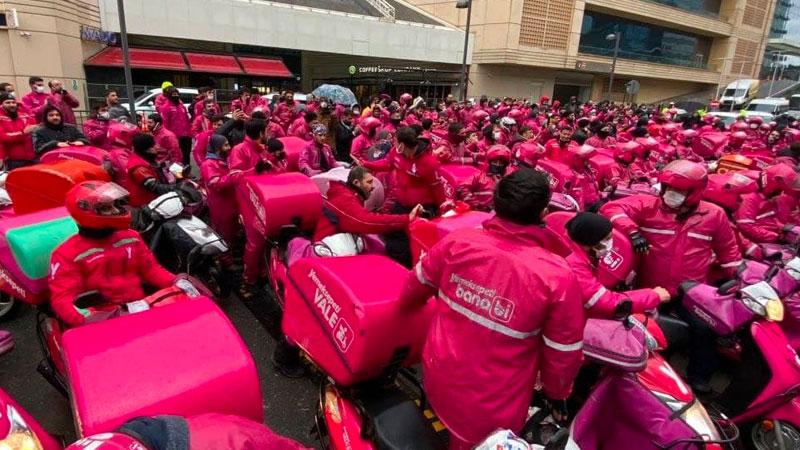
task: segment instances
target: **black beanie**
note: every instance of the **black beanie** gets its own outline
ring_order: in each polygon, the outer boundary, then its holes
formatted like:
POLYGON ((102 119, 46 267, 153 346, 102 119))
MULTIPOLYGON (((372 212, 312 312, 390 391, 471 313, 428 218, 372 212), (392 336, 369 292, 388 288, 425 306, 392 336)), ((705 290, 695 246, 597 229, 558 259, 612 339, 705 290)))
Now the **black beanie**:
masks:
POLYGON ((612 223, 605 217, 598 214, 587 212, 578 212, 566 225, 567 232, 571 240, 581 245, 588 246, 594 246, 598 244, 612 232, 612 223))

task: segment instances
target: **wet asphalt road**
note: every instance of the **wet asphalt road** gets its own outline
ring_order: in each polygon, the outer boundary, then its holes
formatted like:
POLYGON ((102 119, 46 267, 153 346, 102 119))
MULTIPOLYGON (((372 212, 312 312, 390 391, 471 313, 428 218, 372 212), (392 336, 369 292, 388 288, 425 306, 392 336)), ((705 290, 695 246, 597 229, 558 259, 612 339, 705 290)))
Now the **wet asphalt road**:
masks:
MULTIPOLYGON (((270 359, 274 345, 274 341, 251 312, 235 296, 219 303, 239 331, 250 350, 257 366, 263 395, 263 402, 266 424, 275 431, 295 439, 309 446, 318 447, 315 437, 310 436, 316 405, 318 388, 314 381, 307 378, 296 380, 286 379, 274 371, 270 359)), ((14 317, 0 322, 0 328, 13 332, 17 345, 10 353, 0 356, 0 387, 8 393, 41 423, 43 427, 52 434, 67 437, 68 441, 74 440, 75 433, 68 401, 37 373, 36 366, 42 357, 36 337, 35 328, 36 312, 22 304, 14 317)))

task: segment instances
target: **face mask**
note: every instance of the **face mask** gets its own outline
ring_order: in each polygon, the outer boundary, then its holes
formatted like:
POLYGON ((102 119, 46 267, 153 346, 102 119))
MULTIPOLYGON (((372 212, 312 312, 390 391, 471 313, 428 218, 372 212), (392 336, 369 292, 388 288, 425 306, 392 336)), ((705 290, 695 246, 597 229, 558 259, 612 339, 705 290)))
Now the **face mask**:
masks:
POLYGON ((214 95, 213 93, 209 93, 208 95, 207 93, 207 99, 212 100, 214 100, 214 95))
POLYGON ((676 191, 669 189, 667 189, 663 195, 663 200, 667 206, 674 209, 678 209, 682 205, 686 199, 686 195, 676 191))
POLYGON ((98 115, 98 118, 105 120, 107 120, 111 117, 110 116, 109 112, 105 111, 107 112, 103 112, 98 115))
POLYGON ((35 92, 40 93, 44 93, 45 91, 45 87, 43 86, 35 86, 35 92))
POLYGON ((596 245, 592 248, 596 257, 601 260, 610 253, 613 247, 613 238, 609 238, 603 241, 602 241, 596 245))
POLYGON ((495 140, 500 140, 502 136, 503 135, 499 132, 495 132, 494 135, 493 134, 495 140))

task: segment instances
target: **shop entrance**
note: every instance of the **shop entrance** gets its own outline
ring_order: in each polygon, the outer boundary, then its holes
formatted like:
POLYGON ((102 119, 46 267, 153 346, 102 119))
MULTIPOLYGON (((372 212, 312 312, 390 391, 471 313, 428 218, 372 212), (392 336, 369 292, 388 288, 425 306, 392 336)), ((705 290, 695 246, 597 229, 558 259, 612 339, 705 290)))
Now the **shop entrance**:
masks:
POLYGON ((589 100, 590 92, 590 88, 581 85, 556 83, 554 86, 553 97, 554 100, 559 100, 561 104, 565 104, 569 101, 570 97, 575 97, 581 102, 589 100))

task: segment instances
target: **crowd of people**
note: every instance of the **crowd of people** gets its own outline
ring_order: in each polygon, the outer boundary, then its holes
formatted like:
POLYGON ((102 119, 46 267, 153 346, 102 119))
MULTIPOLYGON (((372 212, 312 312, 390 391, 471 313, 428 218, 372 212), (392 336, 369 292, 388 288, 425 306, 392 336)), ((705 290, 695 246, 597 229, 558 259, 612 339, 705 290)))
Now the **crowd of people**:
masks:
MULTIPOLYGON (((613 317, 625 299, 632 301, 633 312, 648 313, 677 297, 681 282, 731 278, 743 259, 761 252, 759 244, 781 242, 789 225, 798 224, 800 133, 797 123, 785 116, 768 123, 758 117, 741 117, 729 125, 703 112, 684 114, 671 105, 638 105, 569 101, 482 98, 458 102, 451 96, 433 106, 409 94, 373 96, 365 105, 341 105, 312 96, 302 105, 288 91, 269 101, 245 88, 233 102, 226 118, 211 89, 203 89, 189 110, 181 101, 178 90, 167 82, 155 102, 156 112, 136 121, 120 106, 117 93, 109 90, 105 104, 94 106, 82 132, 74 125, 77 100, 53 79, 48 94, 41 78, 31 78, 31 93, 18 100, 11 85, 0 85, 0 145, 7 170, 35 163, 40 155, 57 147, 89 145, 109 150, 112 179, 129 193, 130 206, 139 207, 176 188, 176 177, 195 177, 207 189, 211 224, 231 244, 241 240, 234 186, 244 176, 290 170, 282 137, 293 136, 307 141, 297 163, 299 172, 311 176, 342 166, 352 167, 346 181, 330 183, 323 216, 313 235, 292 242, 290 252, 311 256, 315 242, 330 242, 340 233, 383 236, 386 254, 411 268, 404 301, 416 303, 435 295, 443 305, 434 319, 423 359, 426 391, 433 408, 451 433, 451 448, 470 448, 497 428, 521 429, 537 379, 556 417, 567 415, 565 404, 581 362, 581 342, 585 317, 613 317), (482 228, 449 235, 412 267, 406 230, 413 220, 464 207, 496 213, 482 228), (730 205, 704 201, 709 169, 731 153, 771 159, 755 177, 758 189, 730 205), (598 263, 611 251, 613 228, 625 234, 642 259, 637 289, 614 293, 597 280, 598 263), (567 225, 567 240, 543 225, 553 193, 569 194, 580 211, 567 225), (472 307, 462 300, 464 290, 492 293, 508 301, 507 315, 472 307), (454 182, 441 175, 444 166, 465 165, 477 168, 472 177, 454 182), (725 137, 725 144, 704 153, 693 144, 711 132, 725 137), (378 179, 387 196, 377 211, 364 206, 378 179), (605 171, 589 162, 600 153, 613 162, 605 171), (615 196, 617 190, 645 187, 635 195, 615 196), (191 159, 200 171, 192 174, 191 159)), ((134 300, 136 276, 165 285, 172 275, 162 272, 127 226, 127 212, 115 206, 121 195, 94 186, 67 204, 82 232, 56 251, 50 282, 55 312, 68 324, 79 325, 83 319, 71 306, 77 291, 109 288, 103 280, 81 275, 96 272, 90 265, 105 264, 104 274, 124 280, 108 293, 114 302, 134 300), (88 248, 108 250, 118 265, 80 257, 88 248), (139 271, 120 261, 130 258, 133 247, 139 271), (81 216, 89 197, 92 219, 81 216)), ((693 326, 687 379, 696 393, 708 393, 716 364, 712 335, 678 305, 670 305, 693 326)), ((256 296, 267 273, 263 237, 244 235, 243 281, 239 294, 245 302, 256 296)), ((286 359, 284 374, 297 374, 286 359)))

